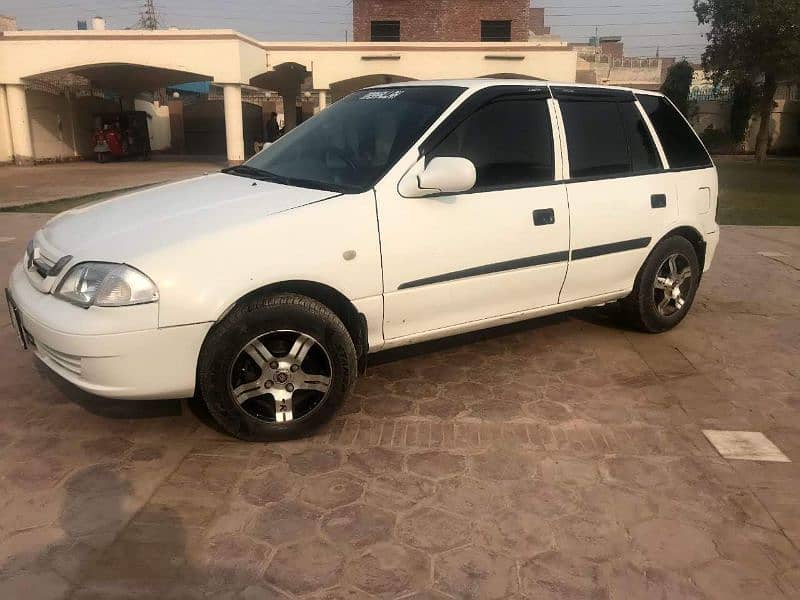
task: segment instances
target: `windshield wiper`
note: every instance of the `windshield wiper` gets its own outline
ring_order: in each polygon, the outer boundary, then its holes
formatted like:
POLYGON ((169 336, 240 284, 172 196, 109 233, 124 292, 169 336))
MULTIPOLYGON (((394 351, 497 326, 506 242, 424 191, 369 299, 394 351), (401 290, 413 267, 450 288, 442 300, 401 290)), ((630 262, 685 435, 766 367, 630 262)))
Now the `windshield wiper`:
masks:
POLYGON ((243 164, 222 169, 220 172, 243 176, 255 179, 288 185, 293 185, 290 178, 278 175, 265 170, 243 164))
POLYGON ((274 181, 277 179, 273 175, 260 169, 243 164, 221 169, 222 173, 237 175, 261 180, 274 181))
POLYGON ((344 192, 343 187, 316 181, 299 178, 278 175, 265 170, 242 164, 222 169, 221 172, 246 177, 263 181, 267 181, 297 187, 302 187, 318 189, 340 193, 344 192))

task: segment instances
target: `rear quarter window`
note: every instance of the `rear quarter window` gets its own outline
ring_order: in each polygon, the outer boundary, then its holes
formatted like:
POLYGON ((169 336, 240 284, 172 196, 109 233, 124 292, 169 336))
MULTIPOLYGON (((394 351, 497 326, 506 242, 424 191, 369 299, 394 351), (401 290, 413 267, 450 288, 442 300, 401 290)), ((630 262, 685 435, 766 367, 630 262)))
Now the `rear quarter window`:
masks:
POLYGON ((677 169, 703 168, 712 166, 710 156, 691 127, 675 107, 665 97, 643 94, 638 94, 637 98, 648 116, 662 144, 670 169, 677 169))

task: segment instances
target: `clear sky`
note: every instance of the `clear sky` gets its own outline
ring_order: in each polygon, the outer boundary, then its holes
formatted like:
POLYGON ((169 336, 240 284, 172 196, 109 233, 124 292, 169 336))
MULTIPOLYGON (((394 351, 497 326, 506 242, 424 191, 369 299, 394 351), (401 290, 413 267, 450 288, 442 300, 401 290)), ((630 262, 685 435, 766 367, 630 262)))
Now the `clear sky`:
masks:
MULTIPOLYGON (((692 9, 692 0, 607 0, 603 2, 588 0, 535 0, 533 5, 546 8, 546 21, 556 34, 569 41, 585 41, 598 28, 600 35, 623 35, 627 55, 654 55, 658 46, 662 56, 685 56, 691 60, 697 60, 705 44, 692 9)), ((351 34, 351 1, 345 0, 155 0, 162 24, 182 28, 232 28, 262 40, 344 40, 346 33, 351 34)), ((133 0, 3 0, 0 12, 17 17, 21 29, 75 29, 77 19, 89 19, 95 15, 105 16, 109 29, 131 27, 136 23, 142 2, 133 0)))

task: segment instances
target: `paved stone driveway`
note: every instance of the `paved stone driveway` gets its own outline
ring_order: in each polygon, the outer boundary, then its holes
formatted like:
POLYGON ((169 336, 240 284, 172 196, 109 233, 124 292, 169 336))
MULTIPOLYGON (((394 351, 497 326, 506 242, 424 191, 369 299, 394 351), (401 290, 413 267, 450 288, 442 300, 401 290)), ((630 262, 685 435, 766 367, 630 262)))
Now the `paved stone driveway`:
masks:
POLYGON ((41 164, 32 167, 0 166, 0 208, 57 200, 199 176, 206 172, 214 172, 227 165, 226 160, 209 157, 154 155, 150 161, 133 160, 102 164, 89 160, 70 163, 41 164))
MULTIPOLYGON (((48 378, 29 355, 18 352, 6 320, 0 327, 0 598, 305 598, 317 600, 383 598, 488 598, 759 599, 800 597, 800 293, 800 230, 727 228, 715 268, 706 278, 692 314, 678 330, 659 336, 638 335, 617 327, 607 311, 591 310, 425 346, 379 359, 339 417, 310 440, 272 445, 242 444, 215 432, 196 403, 115 403, 87 398, 48 378), (730 462, 721 458, 702 436, 701 428, 762 431, 790 457, 791 463, 730 462), (786 255, 766 257, 759 250, 786 255)), ((40 217, 9 215, 0 218, 0 235, 18 239, 0 244, 0 276, 5 277, 40 217)))

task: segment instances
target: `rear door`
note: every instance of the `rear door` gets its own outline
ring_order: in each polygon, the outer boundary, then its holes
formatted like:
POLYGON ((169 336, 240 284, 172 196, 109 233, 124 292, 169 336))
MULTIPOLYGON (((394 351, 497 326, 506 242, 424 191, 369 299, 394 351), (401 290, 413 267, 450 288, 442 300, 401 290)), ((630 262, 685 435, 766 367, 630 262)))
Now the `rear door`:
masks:
POLYGON ((718 187, 717 174, 711 159, 696 133, 684 117, 665 96, 639 93, 637 98, 652 124, 654 130, 660 141, 669 170, 670 183, 676 187, 677 191, 681 221, 695 225, 702 234, 717 232, 716 212, 718 196, 718 187))
POLYGON ((663 159, 648 121, 632 93, 627 91, 590 88, 553 87, 553 94, 557 101, 567 149, 567 193, 570 207, 571 257, 569 268, 560 297, 561 303, 629 290, 642 263, 667 226, 678 218, 675 185, 665 173, 663 159))
POLYGON ((488 89, 477 92, 421 145, 422 162, 442 155, 469 158, 476 165, 477 185, 469 192, 406 199, 398 193, 397 182, 382 182, 376 189, 379 215, 385 294, 384 336, 389 340, 519 312, 540 306, 556 304, 568 263, 569 219, 565 190, 561 180, 560 152, 552 125, 554 106, 546 87, 502 86, 505 90, 488 89))

